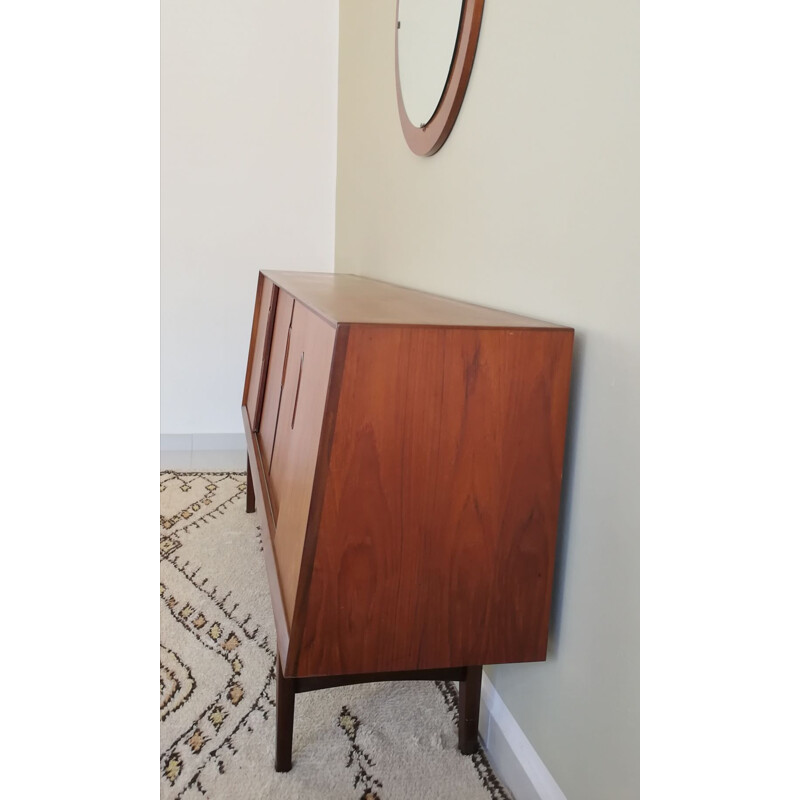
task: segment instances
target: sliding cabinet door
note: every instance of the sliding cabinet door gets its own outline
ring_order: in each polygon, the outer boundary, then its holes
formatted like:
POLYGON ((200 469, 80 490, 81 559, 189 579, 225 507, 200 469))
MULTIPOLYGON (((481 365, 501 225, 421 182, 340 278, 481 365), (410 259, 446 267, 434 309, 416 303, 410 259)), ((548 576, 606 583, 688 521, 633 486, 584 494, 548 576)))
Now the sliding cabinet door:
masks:
POLYGON ((276 562, 289 626, 293 616, 298 578, 307 524, 329 378, 336 329, 296 301, 291 327, 283 393, 278 415, 274 448, 270 471, 277 530, 274 540, 276 562))
POLYGON ((293 312, 295 300, 282 289, 278 294, 265 384, 264 399, 258 429, 258 440, 265 469, 269 470, 273 453, 277 418, 282 399, 293 312))
POLYGON ((277 287, 269 280, 259 273, 250 350, 243 401, 247 409, 248 419, 252 431, 257 431, 263 398, 264 380, 264 372, 269 348, 275 299, 278 293, 277 287))

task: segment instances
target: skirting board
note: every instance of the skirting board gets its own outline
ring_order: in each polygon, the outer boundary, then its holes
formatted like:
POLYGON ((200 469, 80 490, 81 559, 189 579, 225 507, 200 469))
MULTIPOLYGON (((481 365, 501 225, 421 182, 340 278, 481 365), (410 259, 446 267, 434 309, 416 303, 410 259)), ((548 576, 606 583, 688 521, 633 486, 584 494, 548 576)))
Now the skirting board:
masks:
POLYGON ((221 433, 219 434, 160 434, 160 447, 161 451, 175 452, 225 450, 246 452, 246 442, 244 433, 221 433))
POLYGON ((160 461, 162 470, 189 471, 207 471, 211 472, 226 471, 244 472, 246 465, 246 446, 244 434, 161 434, 161 452, 160 461))
POLYGON ((484 747, 495 772, 511 792, 516 800, 567 800, 564 794, 531 744, 484 672, 482 677, 479 728, 484 747))

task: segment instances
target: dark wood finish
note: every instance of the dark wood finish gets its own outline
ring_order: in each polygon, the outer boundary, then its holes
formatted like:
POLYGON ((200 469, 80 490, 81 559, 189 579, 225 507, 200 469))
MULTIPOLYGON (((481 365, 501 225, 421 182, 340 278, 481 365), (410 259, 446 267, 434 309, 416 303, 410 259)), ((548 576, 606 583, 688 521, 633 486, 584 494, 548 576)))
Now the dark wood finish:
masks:
POLYGON ((346 324, 341 324, 337 327, 336 332, 326 407, 324 414, 313 487, 297 589, 292 642, 294 646, 288 653, 287 662, 291 674, 297 675, 297 665, 304 624, 307 616, 307 601, 312 574, 315 552, 330 458, 330 454, 337 415, 341 383, 346 357, 350 326, 346 324))
POLYGON ((572 338, 570 330, 471 329, 352 325, 351 329, 301 643, 296 675, 336 674, 540 660, 545 659, 559 502, 572 338))
POLYGON ((482 666, 470 666, 465 669, 465 676, 459 683, 458 720, 458 735, 460 752, 465 755, 470 755, 476 752, 478 748, 478 731, 482 666))
POLYGON ((289 294, 331 324, 427 325, 437 327, 493 327, 552 328, 564 330, 562 326, 520 315, 476 305, 354 275, 304 272, 271 272, 263 273, 289 294))
POLYGON ((270 476, 278 502, 277 527, 274 539, 275 556, 287 617, 291 628, 311 500, 336 329, 296 302, 293 318, 282 403, 279 414, 270 476))
POLYGON ((278 288, 264 274, 260 274, 257 289, 250 349, 242 404, 247 407, 251 428, 257 431, 264 394, 264 371, 266 360, 266 354, 269 350, 272 327, 273 311, 278 288))
POLYGON ((466 679, 468 668, 451 668, 436 670, 420 670, 393 672, 369 673, 357 675, 345 675, 298 678, 293 679, 296 693, 300 693, 343 686, 377 682, 400 681, 461 681, 466 679))
MULTIPOLYGON (((403 100, 400 81, 398 37, 398 25, 395 31, 395 60, 396 94, 402 130, 409 147, 418 156, 431 156, 439 150, 451 132, 461 107, 471 73, 480 31, 484 0, 463 0, 461 19, 449 75, 439 103, 431 119, 420 128, 409 119, 403 100)), ((398 19, 400 4, 398 0, 396 18, 398 19)))
POLYGON ((286 614, 283 604, 271 537, 274 533, 270 526, 274 524, 268 512, 269 505, 267 483, 267 474, 256 437, 250 429, 246 406, 242 406, 242 412, 248 456, 253 468, 253 486, 256 497, 256 507, 261 528, 260 532, 270 594, 271 598, 280 658, 285 662, 288 653, 289 633, 286 614))
POLYGON ((255 510, 255 495, 252 472, 250 462, 250 457, 248 453, 247 457, 246 474, 246 513, 253 513, 255 510))
POLYGON ((376 682, 399 681, 460 681, 459 708, 459 748, 463 754, 472 754, 478 749, 478 716, 482 667, 468 667, 437 670, 423 670, 400 672, 363 674, 358 676, 344 675, 304 678, 292 678, 285 675, 279 657, 276 662, 276 737, 275 768, 278 773, 291 771, 294 714, 296 694, 344 686, 376 682))
POLYGON ((267 514, 267 522, 270 535, 273 539, 276 533, 277 527, 275 507, 273 503, 273 498, 275 497, 275 493, 268 472, 265 476, 266 493, 265 498, 267 506, 266 510, 267 514))
MULTIPOLYGON (((266 388, 260 417, 254 431, 246 400, 242 410, 248 449, 248 508, 251 491, 259 516, 280 657, 279 691, 293 700, 294 693, 374 680, 421 679, 460 680, 459 741, 462 752, 475 752, 481 664, 543 660, 546 655, 573 340, 572 329, 351 276, 267 273, 259 279, 275 285, 272 340, 254 325, 249 362, 254 382, 261 347, 269 353, 261 376, 266 388)), ((279 766, 291 766, 291 732, 286 713, 279 717, 279 766)))
POLYGON ((284 676, 282 667, 279 659, 276 660, 276 668, 277 689, 276 694, 276 745, 275 766, 276 772, 287 772, 291 770, 292 762, 292 750, 295 697, 295 680, 284 676))
POLYGON ((259 442, 267 464, 271 464, 278 415, 282 399, 286 360, 288 353, 289 338, 294 308, 294 298, 283 290, 277 294, 274 322, 268 347, 264 346, 269 355, 266 373, 263 407, 256 430, 259 435, 259 442))

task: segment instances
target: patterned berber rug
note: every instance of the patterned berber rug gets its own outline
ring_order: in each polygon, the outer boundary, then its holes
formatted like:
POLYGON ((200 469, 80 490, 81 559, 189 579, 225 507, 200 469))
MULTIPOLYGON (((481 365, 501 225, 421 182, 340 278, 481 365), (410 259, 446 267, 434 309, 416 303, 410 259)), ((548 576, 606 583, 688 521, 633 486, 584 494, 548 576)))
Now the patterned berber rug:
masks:
POLYGON ((434 798, 511 800, 480 750, 472 757, 457 752, 457 692, 451 683, 412 682, 359 685, 297 695, 296 704, 292 771, 280 774, 274 772, 276 639, 256 514, 245 514, 245 474, 236 473, 189 473, 166 471, 161 473, 161 798, 248 800, 252 798, 387 800, 434 798))

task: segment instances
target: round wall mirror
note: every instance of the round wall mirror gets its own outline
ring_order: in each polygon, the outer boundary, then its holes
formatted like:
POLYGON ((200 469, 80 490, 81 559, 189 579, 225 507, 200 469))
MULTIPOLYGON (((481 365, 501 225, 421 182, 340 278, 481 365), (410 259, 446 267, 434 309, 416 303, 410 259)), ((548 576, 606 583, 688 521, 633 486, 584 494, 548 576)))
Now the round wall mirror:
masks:
POLYGON ((484 0, 397 0, 395 68, 396 72, 396 91, 402 130, 411 151, 422 156, 430 156, 440 149, 451 131, 461 106, 473 64, 481 22, 484 0))

